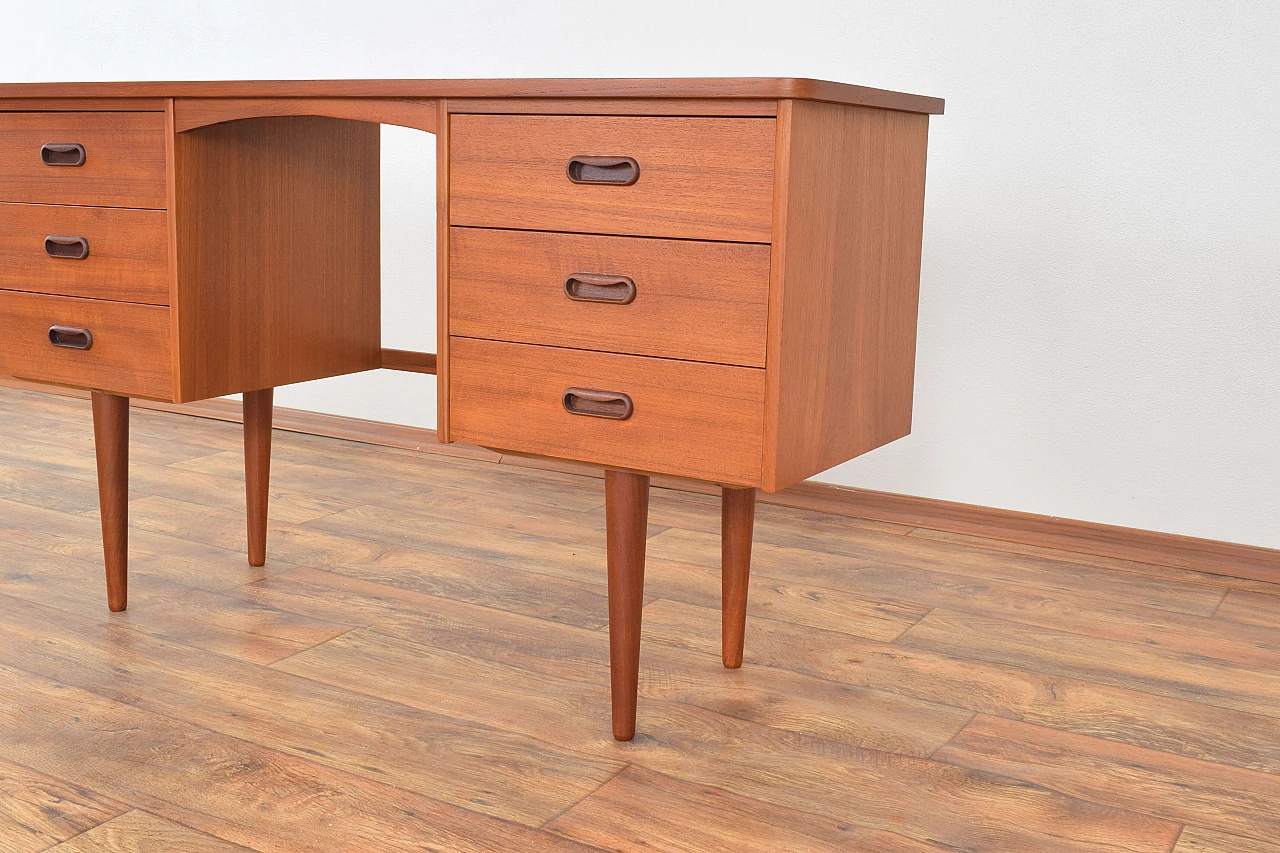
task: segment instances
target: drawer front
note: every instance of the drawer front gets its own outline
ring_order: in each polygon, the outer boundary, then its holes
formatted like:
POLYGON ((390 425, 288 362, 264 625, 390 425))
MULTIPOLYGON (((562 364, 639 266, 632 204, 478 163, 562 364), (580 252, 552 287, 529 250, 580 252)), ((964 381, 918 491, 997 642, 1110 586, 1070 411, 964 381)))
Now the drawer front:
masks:
POLYGON ((13 202, 163 209, 167 206, 165 123, 164 113, 87 112, 31 113, 0 113, 0 202, 13 202), (75 145, 83 149, 83 163, 74 166, 81 158, 75 145))
POLYGON ((769 270, 769 246, 757 244, 723 243, 463 228, 452 228, 450 238, 449 324, 451 333, 463 336, 759 367, 764 367, 769 270))
POLYGON ((586 116, 452 115, 450 121, 449 221, 456 225, 768 243, 771 231, 776 120, 763 118, 695 118, 586 116))
POLYGON ((0 289, 163 305, 169 304, 169 276, 166 211, 46 205, 0 204, 0 289))
POLYGON ((451 439, 516 452, 550 456, 737 485, 760 485, 765 384, 764 370, 455 337, 450 339, 449 408, 451 439), (581 389, 568 403, 580 411, 600 411, 613 416, 625 413, 626 401, 618 397, 596 402, 590 391, 627 395, 631 413, 625 419, 570 413, 564 400, 569 389, 581 389))
MULTIPOLYGON (((15 292, 0 290, 0 375, 105 391, 125 395, 167 400, 172 399, 172 369, 169 308, 15 292), (50 328, 55 326, 87 330, 92 336, 92 344, 87 350, 54 345, 50 340, 50 328)), ((69 330, 60 336, 65 343, 81 343, 85 340, 69 330)))

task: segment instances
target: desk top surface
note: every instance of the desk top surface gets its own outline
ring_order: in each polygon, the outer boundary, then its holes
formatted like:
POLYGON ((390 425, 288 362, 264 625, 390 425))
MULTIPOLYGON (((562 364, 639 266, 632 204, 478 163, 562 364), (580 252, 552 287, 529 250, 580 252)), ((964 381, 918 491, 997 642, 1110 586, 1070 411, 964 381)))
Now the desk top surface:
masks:
POLYGON ((803 99, 875 107, 941 115, 944 105, 942 99, 827 81, 798 78, 532 78, 528 79, 457 79, 234 81, 30 83, 0 84, 0 99, 49 98, 321 98, 412 99, 461 98, 652 98, 803 99))

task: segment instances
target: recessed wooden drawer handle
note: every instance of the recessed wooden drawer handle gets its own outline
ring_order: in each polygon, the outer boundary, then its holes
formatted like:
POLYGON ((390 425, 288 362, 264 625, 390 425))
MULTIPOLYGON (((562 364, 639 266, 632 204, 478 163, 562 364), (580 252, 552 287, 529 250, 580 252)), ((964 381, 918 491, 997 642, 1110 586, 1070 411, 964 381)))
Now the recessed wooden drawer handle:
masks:
POLYGON ((569 160, 566 169, 568 178, 575 183, 625 186, 635 184, 639 177, 640 169, 637 161, 632 157, 577 155, 569 160))
POLYGON ((93 335, 88 329, 84 328, 54 325, 50 328, 48 334, 50 343, 59 347, 83 350, 90 350, 93 344, 93 335))
POLYGON ((49 143, 42 146, 41 151, 41 157, 44 164, 51 166, 70 166, 77 167, 85 164, 87 155, 84 146, 78 143, 49 143))
POLYGON ((636 296, 636 286, 632 278, 625 276, 576 273, 566 279, 564 286, 566 296, 573 300, 624 305, 632 302, 636 296))
POLYGON ((71 236, 58 236, 52 235, 45 238, 45 251, 50 257, 80 260, 88 258, 90 250, 88 241, 85 237, 71 236))
POLYGON ((634 406, 631 398, 625 393, 572 387, 565 390, 562 401, 565 409, 572 414, 622 420, 628 419, 634 413, 634 406))

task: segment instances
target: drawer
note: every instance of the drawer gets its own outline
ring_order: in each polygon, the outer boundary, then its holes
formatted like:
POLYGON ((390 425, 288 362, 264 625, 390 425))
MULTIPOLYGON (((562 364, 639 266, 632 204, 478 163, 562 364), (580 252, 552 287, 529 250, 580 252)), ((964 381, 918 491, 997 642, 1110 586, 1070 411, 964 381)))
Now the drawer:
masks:
POLYGON ((583 116, 452 115, 449 130, 449 222, 456 225, 768 243, 771 233, 775 137, 775 119, 583 116))
MULTIPOLYGON (((664 473, 735 485, 760 485, 765 385, 763 370, 740 367, 451 337, 448 369, 450 438, 514 452, 573 459, 608 466, 664 473), (630 415, 624 419, 570 413, 565 400, 569 388, 625 394, 630 401, 630 415)), ((613 415, 624 414, 625 400, 596 403, 585 393, 569 399, 568 405, 613 415)))
POLYGON ((450 332, 463 336, 760 367, 764 367, 769 273, 769 246, 762 245, 463 228, 451 228, 448 301, 450 332))
POLYGON ((46 205, 0 204, 0 289, 166 305, 170 294, 166 211, 46 205))
POLYGON ((165 209, 166 205, 166 125, 164 113, 153 112, 24 112, 0 114, 0 202, 16 202, 165 209))
POLYGON ((111 392, 123 395, 171 400, 173 383, 169 308, 6 291, 0 291, 0 375, 111 392), (86 350, 53 345, 50 340, 50 330, 54 325, 89 330, 93 344, 86 350))

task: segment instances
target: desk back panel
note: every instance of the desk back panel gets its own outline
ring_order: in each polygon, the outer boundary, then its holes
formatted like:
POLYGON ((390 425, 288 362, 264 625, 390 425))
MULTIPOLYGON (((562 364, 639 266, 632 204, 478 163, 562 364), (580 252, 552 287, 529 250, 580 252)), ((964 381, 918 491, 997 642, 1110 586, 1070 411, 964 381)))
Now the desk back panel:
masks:
POLYGON ((276 117, 234 121, 176 134, 174 155, 177 285, 175 302, 179 373, 178 399, 184 401, 276 386, 379 367, 380 355, 379 129, 377 124, 322 117, 276 117))

